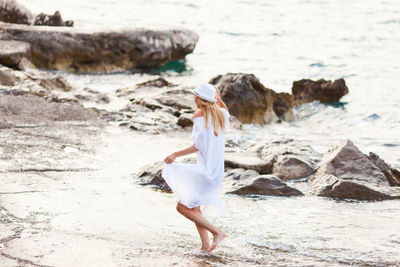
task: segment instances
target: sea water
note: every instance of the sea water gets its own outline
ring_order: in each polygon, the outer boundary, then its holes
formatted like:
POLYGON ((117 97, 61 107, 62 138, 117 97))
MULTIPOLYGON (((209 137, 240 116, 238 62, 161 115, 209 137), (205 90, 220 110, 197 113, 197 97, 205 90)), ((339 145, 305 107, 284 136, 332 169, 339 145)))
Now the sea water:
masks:
MULTIPOLYGON (((193 86, 216 75, 231 72, 254 73, 265 86, 279 92, 291 92, 292 82, 303 78, 332 80, 344 77, 350 93, 335 104, 310 103, 294 109, 297 121, 266 125, 245 125, 243 132, 234 137, 239 140, 258 142, 284 137, 303 141, 322 153, 346 139, 351 139, 364 153, 375 152, 394 167, 400 168, 400 92, 400 2, 396 0, 377 1, 371 0, 297 0, 265 1, 223 0, 186 1, 168 0, 162 1, 110 0, 65 1, 61 0, 19 0, 34 13, 45 12, 50 14, 59 9, 64 20, 73 19, 75 28, 110 30, 118 30, 126 28, 143 28, 156 29, 187 28, 199 34, 200 38, 193 53, 188 55, 185 61, 154 70, 152 74, 141 74, 129 72, 106 74, 80 75, 63 73, 74 86, 82 87, 86 86, 104 92, 112 92, 161 75, 172 83, 193 86)), ((317 197, 245 199, 233 196, 224 196, 227 211, 218 221, 230 233, 230 240, 224 249, 225 255, 241 255, 237 261, 256 260, 276 262, 282 265, 348 265, 387 266, 400 264, 400 236, 400 212, 399 201, 370 202, 341 202, 317 197), (287 258, 297 258, 300 262, 291 261, 287 258)), ((160 241, 159 246, 168 246, 176 243, 180 226, 170 225, 175 230, 170 241, 160 241)), ((143 194, 163 194, 136 188, 143 194)), ((188 240, 183 235, 179 239, 188 240)))

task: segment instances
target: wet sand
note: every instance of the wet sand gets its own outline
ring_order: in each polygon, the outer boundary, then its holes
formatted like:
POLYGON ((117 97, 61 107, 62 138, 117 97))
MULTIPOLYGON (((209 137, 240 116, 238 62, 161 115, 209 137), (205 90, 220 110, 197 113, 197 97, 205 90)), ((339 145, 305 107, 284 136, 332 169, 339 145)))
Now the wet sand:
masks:
POLYGON ((200 242, 195 226, 175 210, 176 201, 174 195, 164 193, 136 184, 133 176, 142 166, 161 160, 172 151, 191 145, 189 129, 158 135, 141 133, 101 122, 85 113, 74 118, 64 117, 79 107, 47 104, 43 102, 40 109, 54 107, 39 116, 34 105, 26 105, 22 115, 3 108, 1 116, 7 120, 0 128, 0 223, 0 266, 350 266, 395 266, 400 259, 396 252, 399 248, 397 227, 399 214, 398 201, 372 202, 341 202, 307 195, 300 198, 247 198, 231 195, 223 195, 225 209, 222 216, 210 220, 229 234, 226 240, 211 254, 200 253, 200 242))
MULTIPOLYGON (((2 129, 0 133, 3 142, 1 148, 15 157, 11 164, 8 158, 1 158, 2 169, 0 191, 0 234, 0 266, 160 266, 269 265, 305 262, 307 257, 287 259, 284 253, 261 248, 262 252, 259 256, 246 254, 246 248, 242 248, 228 237, 226 241, 210 255, 199 252, 200 244, 194 225, 176 212, 174 196, 136 185, 131 175, 144 165, 161 159, 173 149, 191 144, 186 132, 176 133, 173 137, 138 134, 134 132, 110 126, 95 127, 91 124, 78 126, 64 123, 67 129, 62 134, 63 138, 57 138, 61 133, 60 125, 42 128, 2 129), (21 152, 21 144, 25 144, 25 150, 21 152), (14 141, 4 143, 5 138, 14 141)), ((213 223, 222 226, 217 218, 213 223)))

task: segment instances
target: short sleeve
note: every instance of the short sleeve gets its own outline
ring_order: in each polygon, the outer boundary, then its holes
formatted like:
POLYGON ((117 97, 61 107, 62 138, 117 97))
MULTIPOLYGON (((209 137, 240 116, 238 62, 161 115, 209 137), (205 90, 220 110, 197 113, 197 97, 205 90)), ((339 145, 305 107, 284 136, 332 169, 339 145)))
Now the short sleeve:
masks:
POLYGON ((195 145, 195 146, 200 152, 204 151, 205 142, 205 138, 204 125, 203 127, 199 124, 204 120, 199 119, 195 119, 194 122, 192 133, 192 137, 191 135, 192 140, 195 145))

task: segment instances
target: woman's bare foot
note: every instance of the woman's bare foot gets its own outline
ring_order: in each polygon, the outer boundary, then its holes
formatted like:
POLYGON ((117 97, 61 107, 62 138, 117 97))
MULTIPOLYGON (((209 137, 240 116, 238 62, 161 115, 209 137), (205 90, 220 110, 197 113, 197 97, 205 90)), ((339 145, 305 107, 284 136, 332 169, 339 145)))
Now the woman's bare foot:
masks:
POLYGON ((202 252, 209 252, 210 251, 210 247, 204 247, 202 246, 200 250, 202 252))
POLYGON ((207 251, 211 251, 214 250, 217 246, 226 236, 226 234, 222 231, 216 235, 213 236, 213 242, 209 250, 207 251))

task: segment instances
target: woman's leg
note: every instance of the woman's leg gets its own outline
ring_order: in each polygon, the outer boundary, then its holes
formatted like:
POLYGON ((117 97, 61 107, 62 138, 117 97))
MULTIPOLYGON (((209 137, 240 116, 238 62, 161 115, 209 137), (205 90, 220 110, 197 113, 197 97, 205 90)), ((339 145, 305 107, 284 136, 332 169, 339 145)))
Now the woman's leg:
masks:
MULTIPOLYGON (((202 227, 196 223, 195 224, 197 229, 199 233, 202 244, 201 250, 206 251, 208 251, 210 248, 209 237, 208 232, 206 228, 202 227)), ((192 209, 195 210, 195 211, 201 213, 200 207, 197 207, 192 209)))
POLYGON ((209 231, 214 235, 216 235, 222 231, 213 225, 200 213, 199 213, 192 209, 187 208, 186 206, 178 202, 177 205, 177 211, 201 227, 205 228, 209 231))
POLYGON ((201 227, 205 228, 213 234, 213 242, 210 248, 210 250, 216 249, 215 248, 219 242, 223 240, 226 236, 224 232, 213 225, 200 213, 198 211, 191 209, 188 208, 182 204, 178 202, 177 207, 177 211, 192 221, 197 225, 201 227))

